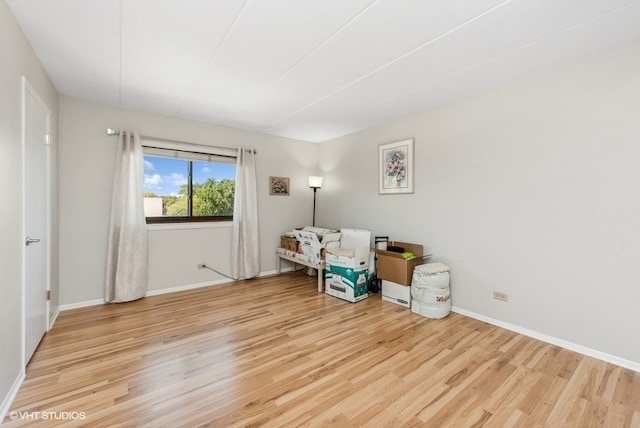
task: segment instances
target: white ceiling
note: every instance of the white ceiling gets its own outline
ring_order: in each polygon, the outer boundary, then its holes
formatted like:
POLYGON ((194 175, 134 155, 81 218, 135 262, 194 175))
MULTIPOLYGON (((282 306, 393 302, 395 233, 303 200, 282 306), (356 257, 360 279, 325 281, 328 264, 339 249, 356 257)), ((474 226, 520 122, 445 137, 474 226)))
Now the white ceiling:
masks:
POLYGON ((542 73, 640 42, 640 0, 179 0, 6 0, 60 93, 109 104, 315 142, 320 142, 542 73))

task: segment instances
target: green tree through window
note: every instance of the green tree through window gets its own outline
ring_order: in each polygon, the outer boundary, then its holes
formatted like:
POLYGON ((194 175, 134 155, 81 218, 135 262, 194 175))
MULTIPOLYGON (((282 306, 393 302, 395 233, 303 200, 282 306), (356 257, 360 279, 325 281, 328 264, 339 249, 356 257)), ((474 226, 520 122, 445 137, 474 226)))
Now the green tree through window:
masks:
POLYGON ((235 183, 235 164, 226 162, 218 162, 171 158, 145 155, 145 178, 143 188, 145 199, 145 212, 148 223, 231 220, 233 214, 235 183))

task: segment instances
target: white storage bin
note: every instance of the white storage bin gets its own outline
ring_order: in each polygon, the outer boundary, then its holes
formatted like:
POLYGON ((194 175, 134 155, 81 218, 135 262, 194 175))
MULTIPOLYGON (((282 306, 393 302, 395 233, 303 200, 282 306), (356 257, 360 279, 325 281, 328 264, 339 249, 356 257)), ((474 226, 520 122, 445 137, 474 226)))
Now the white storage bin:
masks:
POLYGON ((432 304, 421 302, 417 300, 413 299, 411 302, 411 311, 420 315, 433 319, 438 319, 445 318, 450 313, 451 305, 450 298, 446 303, 432 304))
POLYGON ((416 285, 421 287, 442 288, 448 288, 450 279, 448 266, 441 263, 430 263, 421 265, 415 267, 412 278, 412 285, 416 285))
POLYGON ((397 304, 406 308, 410 308, 411 296, 410 291, 410 287, 408 286, 385 280, 382 280, 381 285, 381 299, 388 302, 392 303, 397 304))
POLYGON ((444 303, 450 300, 450 290, 448 286, 444 288, 440 288, 413 286, 412 284, 411 289, 411 294, 412 298, 421 302, 431 304, 439 304, 444 303))
POLYGON ((430 318, 437 319, 446 317, 450 312, 451 306, 449 282, 449 267, 441 263, 432 263, 417 266, 414 270, 412 277, 411 292, 411 311, 430 318))

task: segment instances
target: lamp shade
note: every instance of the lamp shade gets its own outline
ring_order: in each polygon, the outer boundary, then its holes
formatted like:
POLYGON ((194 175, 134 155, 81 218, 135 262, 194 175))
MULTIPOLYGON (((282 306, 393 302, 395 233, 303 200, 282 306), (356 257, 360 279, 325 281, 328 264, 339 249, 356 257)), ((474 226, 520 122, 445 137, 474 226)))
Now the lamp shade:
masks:
POLYGON ((319 176, 309 176, 309 187, 312 188, 320 188, 322 187, 323 177, 319 176))

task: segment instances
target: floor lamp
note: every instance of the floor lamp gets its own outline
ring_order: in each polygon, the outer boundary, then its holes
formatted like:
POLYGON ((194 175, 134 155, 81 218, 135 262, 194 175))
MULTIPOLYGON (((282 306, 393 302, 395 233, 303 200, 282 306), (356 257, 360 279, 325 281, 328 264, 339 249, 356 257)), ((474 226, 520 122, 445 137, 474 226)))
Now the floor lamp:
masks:
POLYGON ((309 176, 309 187, 313 189, 314 193, 313 212, 313 217, 312 226, 316 227, 315 226, 315 222, 316 200, 316 195, 317 189, 321 188, 323 180, 323 177, 319 176, 309 176))

